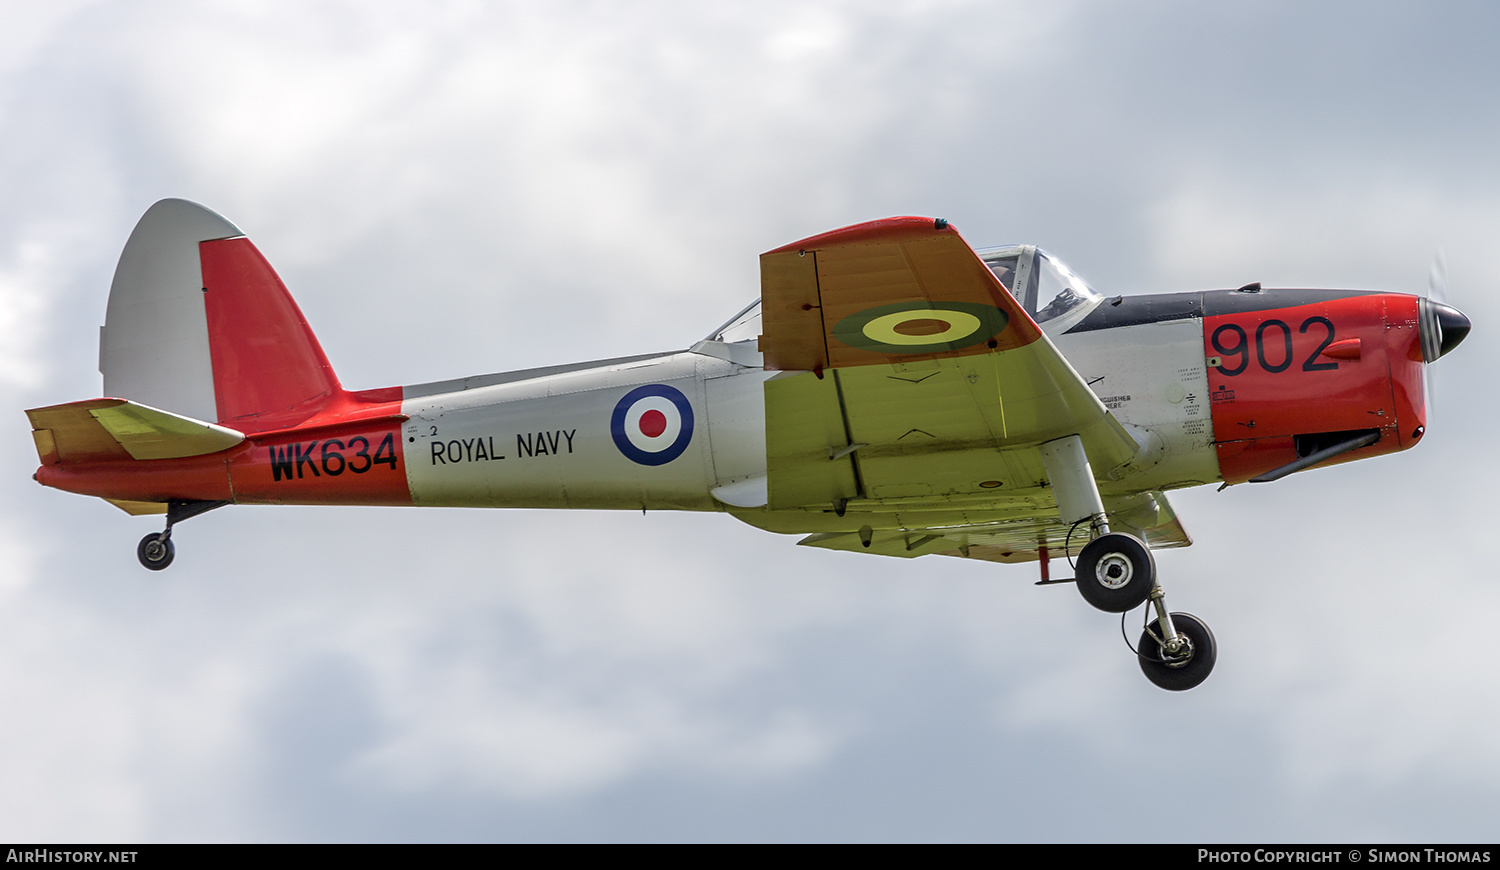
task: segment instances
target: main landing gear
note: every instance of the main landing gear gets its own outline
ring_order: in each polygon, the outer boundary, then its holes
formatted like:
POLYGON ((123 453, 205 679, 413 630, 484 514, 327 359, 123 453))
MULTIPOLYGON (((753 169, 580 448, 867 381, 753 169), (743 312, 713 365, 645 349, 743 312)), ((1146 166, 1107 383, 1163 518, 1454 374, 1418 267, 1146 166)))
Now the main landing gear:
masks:
POLYGON ((1041 450, 1063 521, 1074 524, 1089 523, 1093 539, 1081 549, 1076 565, 1075 582, 1083 598, 1097 610, 1124 614, 1149 600, 1157 618, 1146 627, 1135 650, 1142 671, 1150 682, 1171 692, 1194 688, 1208 677, 1216 661, 1216 641, 1206 624, 1192 614, 1168 612, 1150 548, 1135 536, 1111 531, 1081 440, 1077 435, 1044 444, 1041 450))
POLYGON ((1172 691, 1180 691, 1196 687, 1208 677, 1216 661, 1216 642, 1207 625, 1195 616, 1185 613, 1168 613, 1165 604, 1165 594, 1157 580, 1155 563, 1148 547, 1132 535, 1109 532, 1097 537, 1083 548, 1077 561, 1075 582, 1084 599, 1099 610, 1123 614, 1150 600, 1157 617, 1145 628, 1135 649, 1143 673, 1155 686, 1172 691))
POLYGON ((1123 613, 1134 609, 1147 599, 1156 583, 1156 566, 1150 550, 1143 542, 1131 535, 1105 531, 1082 548, 1076 564, 1076 585, 1083 598, 1097 609, 1112 613, 1123 613))
POLYGON ((142 538, 137 547, 137 557, 142 566, 150 570, 157 571, 163 570, 171 564, 175 556, 175 547, 171 540, 172 531, 175 524, 231 503, 227 501, 170 501, 168 505, 166 526, 163 532, 149 534, 142 538))

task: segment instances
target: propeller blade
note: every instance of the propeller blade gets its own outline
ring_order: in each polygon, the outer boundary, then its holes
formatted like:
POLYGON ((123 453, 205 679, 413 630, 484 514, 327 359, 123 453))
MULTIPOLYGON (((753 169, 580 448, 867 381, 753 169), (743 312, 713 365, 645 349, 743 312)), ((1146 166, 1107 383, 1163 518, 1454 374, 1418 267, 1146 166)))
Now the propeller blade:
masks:
POLYGON ((1433 414, 1437 406, 1435 394, 1435 381, 1430 371, 1430 365, 1458 345, 1467 335, 1471 326, 1469 319, 1461 312, 1446 303, 1447 287, 1446 262, 1443 251, 1438 249, 1429 268, 1427 295, 1419 304, 1419 323, 1424 361, 1423 378, 1426 425, 1431 428, 1433 414))
MULTIPOLYGON (((1446 302, 1446 264, 1443 250, 1439 247, 1435 252, 1429 268, 1427 291, 1427 299, 1431 301, 1446 302)), ((1427 360, 1424 360, 1423 368, 1424 414, 1425 425, 1430 428, 1433 423, 1433 417, 1436 409, 1435 386, 1427 360)))
POLYGON ((1435 253, 1429 271, 1428 288, 1427 297, 1436 302, 1446 304, 1447 300, 1447 287, 1446 264, 1444 251, 1440 248, 1435 253))

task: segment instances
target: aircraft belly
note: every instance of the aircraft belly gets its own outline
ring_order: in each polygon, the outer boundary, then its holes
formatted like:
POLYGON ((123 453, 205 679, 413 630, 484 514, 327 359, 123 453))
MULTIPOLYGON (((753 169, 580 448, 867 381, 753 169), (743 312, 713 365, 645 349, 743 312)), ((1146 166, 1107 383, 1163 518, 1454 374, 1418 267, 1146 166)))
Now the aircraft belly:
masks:
POLYGON ((461 506, 712 510, 718 506, 709 494, 714 481, 707 435, 707 411, 697 362, 692 354, 677 355, 411 399, 402 404, 408 418, 402 432, 413 504, 432 506, 461 506))
POLYGON ((1054 337, 1058 346, 1114 416, 1127 426, 1148 430, 1161 440, 1159 448, 1119 469, 1096 468, 1102 494, 1116 494, 1201 485, 1220 479, 1210 407, 1201 317, 1172 320, 1071 333, 1054 337))

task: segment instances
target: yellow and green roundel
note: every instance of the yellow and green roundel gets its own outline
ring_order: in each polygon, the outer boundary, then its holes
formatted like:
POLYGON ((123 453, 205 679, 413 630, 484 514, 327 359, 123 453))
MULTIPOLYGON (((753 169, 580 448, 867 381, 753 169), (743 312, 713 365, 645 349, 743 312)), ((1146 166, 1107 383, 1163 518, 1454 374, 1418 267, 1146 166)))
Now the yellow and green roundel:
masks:
POLYGON ((998 308, 985 304, 955 301, 912 301, 874 307, 845 318, 834 326, 833 336, 850 347, 887 354, 914 354, 956 351, 982 343, 997 336, 1008 325, 1008 315, 998 308))

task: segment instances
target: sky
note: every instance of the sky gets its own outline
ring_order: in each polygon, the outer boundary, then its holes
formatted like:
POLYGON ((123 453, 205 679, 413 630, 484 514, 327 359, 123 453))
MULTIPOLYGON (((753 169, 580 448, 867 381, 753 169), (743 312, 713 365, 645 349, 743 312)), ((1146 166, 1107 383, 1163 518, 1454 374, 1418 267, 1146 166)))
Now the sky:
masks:
POLYGON ((1486 3, 908 3, 0 2, 0 408, 0 546, 0 841, 1494 841, 1500 830, 1500 594, 1486 522, 1499 479, 1491 447, 1500 275, 1500 102, 1500 9, 1486 3), (1411 452, 1299 474, 1274 484, 1173 494, 1194 546, 1157 555, 1171 607, 1205 618, 1220 643, 1217 670, 1198 690, 1167 694, 1142 678, 1115 617, 1092 610, 1068 587, 1035 588, 1035 569, 936 557, 902 560, 815 550, 714 514, 232 506, 177 527, 171 570, 145 572, 132 548, 161 522, 38 485, 25 409, 100 395, 96 342, 116 258, 139 214, 165 196, 201 201, 246 230, 292 290, 346 387, 368 388, 688 347, 758 294, 758 253, 830 228, 900 213, 947 217, 973 245, 1039 243, 1108 295, 1264 285, 1423 292, 1437 252, 1447 260, 1448 299, 1475 322, 1468 341, 1433 367, 1438 393, 1427 437, 1411 452))

